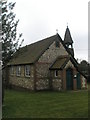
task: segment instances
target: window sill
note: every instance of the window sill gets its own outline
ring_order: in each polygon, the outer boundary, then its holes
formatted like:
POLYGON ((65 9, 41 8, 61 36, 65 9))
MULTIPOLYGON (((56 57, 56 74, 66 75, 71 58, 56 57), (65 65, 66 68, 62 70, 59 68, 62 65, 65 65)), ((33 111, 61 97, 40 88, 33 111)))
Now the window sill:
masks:
POLYGON ((56 78, 60 78, 57 76, 53 77, 56 78))
POLYGON ((30 78, 30 76, 28 75, 26 75, 24 76, 30 78))

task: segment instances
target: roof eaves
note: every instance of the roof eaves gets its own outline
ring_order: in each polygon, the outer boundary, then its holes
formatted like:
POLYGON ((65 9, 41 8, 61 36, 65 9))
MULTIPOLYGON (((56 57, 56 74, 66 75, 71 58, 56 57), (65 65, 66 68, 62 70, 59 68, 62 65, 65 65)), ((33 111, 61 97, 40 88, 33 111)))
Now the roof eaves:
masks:
POLYGON ((49 68, 49 70, 62 70, 62 68, 49 68))
POLYGON ((19 66, 24 65, 33 65, 35 63, 23 63, 21 64, 9 64, 6 66, 14 66, 21 65, 19 66))

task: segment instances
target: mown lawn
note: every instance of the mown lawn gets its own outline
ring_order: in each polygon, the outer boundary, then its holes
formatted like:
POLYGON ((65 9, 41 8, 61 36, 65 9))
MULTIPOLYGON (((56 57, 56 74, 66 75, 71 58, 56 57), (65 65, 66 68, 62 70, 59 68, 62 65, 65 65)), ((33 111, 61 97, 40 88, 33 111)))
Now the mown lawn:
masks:
POLYGON ((3 109, 3 118, 37 118, 83 118, 88 117, 88 92, 86 91, 78 91, 58 92, 52 92, 48 91, 42 92, 25 92, 27 91, 22 92, 13 90, 6 90, 5 93, 5 99, 3 109))

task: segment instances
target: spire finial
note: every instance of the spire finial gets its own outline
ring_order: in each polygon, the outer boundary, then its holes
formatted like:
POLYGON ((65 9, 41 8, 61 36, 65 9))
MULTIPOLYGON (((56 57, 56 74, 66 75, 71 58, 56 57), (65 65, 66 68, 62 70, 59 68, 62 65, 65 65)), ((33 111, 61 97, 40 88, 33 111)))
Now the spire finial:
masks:
POLYGON ((68 27, 68 21, 67 23, 67 29, 68 27))
POLYGON ((58 29, 56 29, 56 35, 58 33, 58 29))

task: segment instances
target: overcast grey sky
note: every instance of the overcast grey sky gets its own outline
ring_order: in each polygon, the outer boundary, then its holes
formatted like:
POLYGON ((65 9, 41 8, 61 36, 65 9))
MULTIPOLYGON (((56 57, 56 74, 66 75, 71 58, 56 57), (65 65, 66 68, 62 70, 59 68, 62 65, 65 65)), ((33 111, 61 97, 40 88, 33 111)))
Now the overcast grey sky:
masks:
POLYGON ((58 29, 58 32, 62 39, 63 41, 65 32, 67 26, 67 22, 74 42, 75 58, 83 59, 88 60, 88 0, 8 0, 11 1, 16 1, 16 5, 14 9, 14 13, 15 12, 18 19, 20 19, 20 21, 18 27, 18 32, 23 34, 24 41, 23 46, 27 44, 29 44, 42 39, 56 34, 56 29, 58 29))

